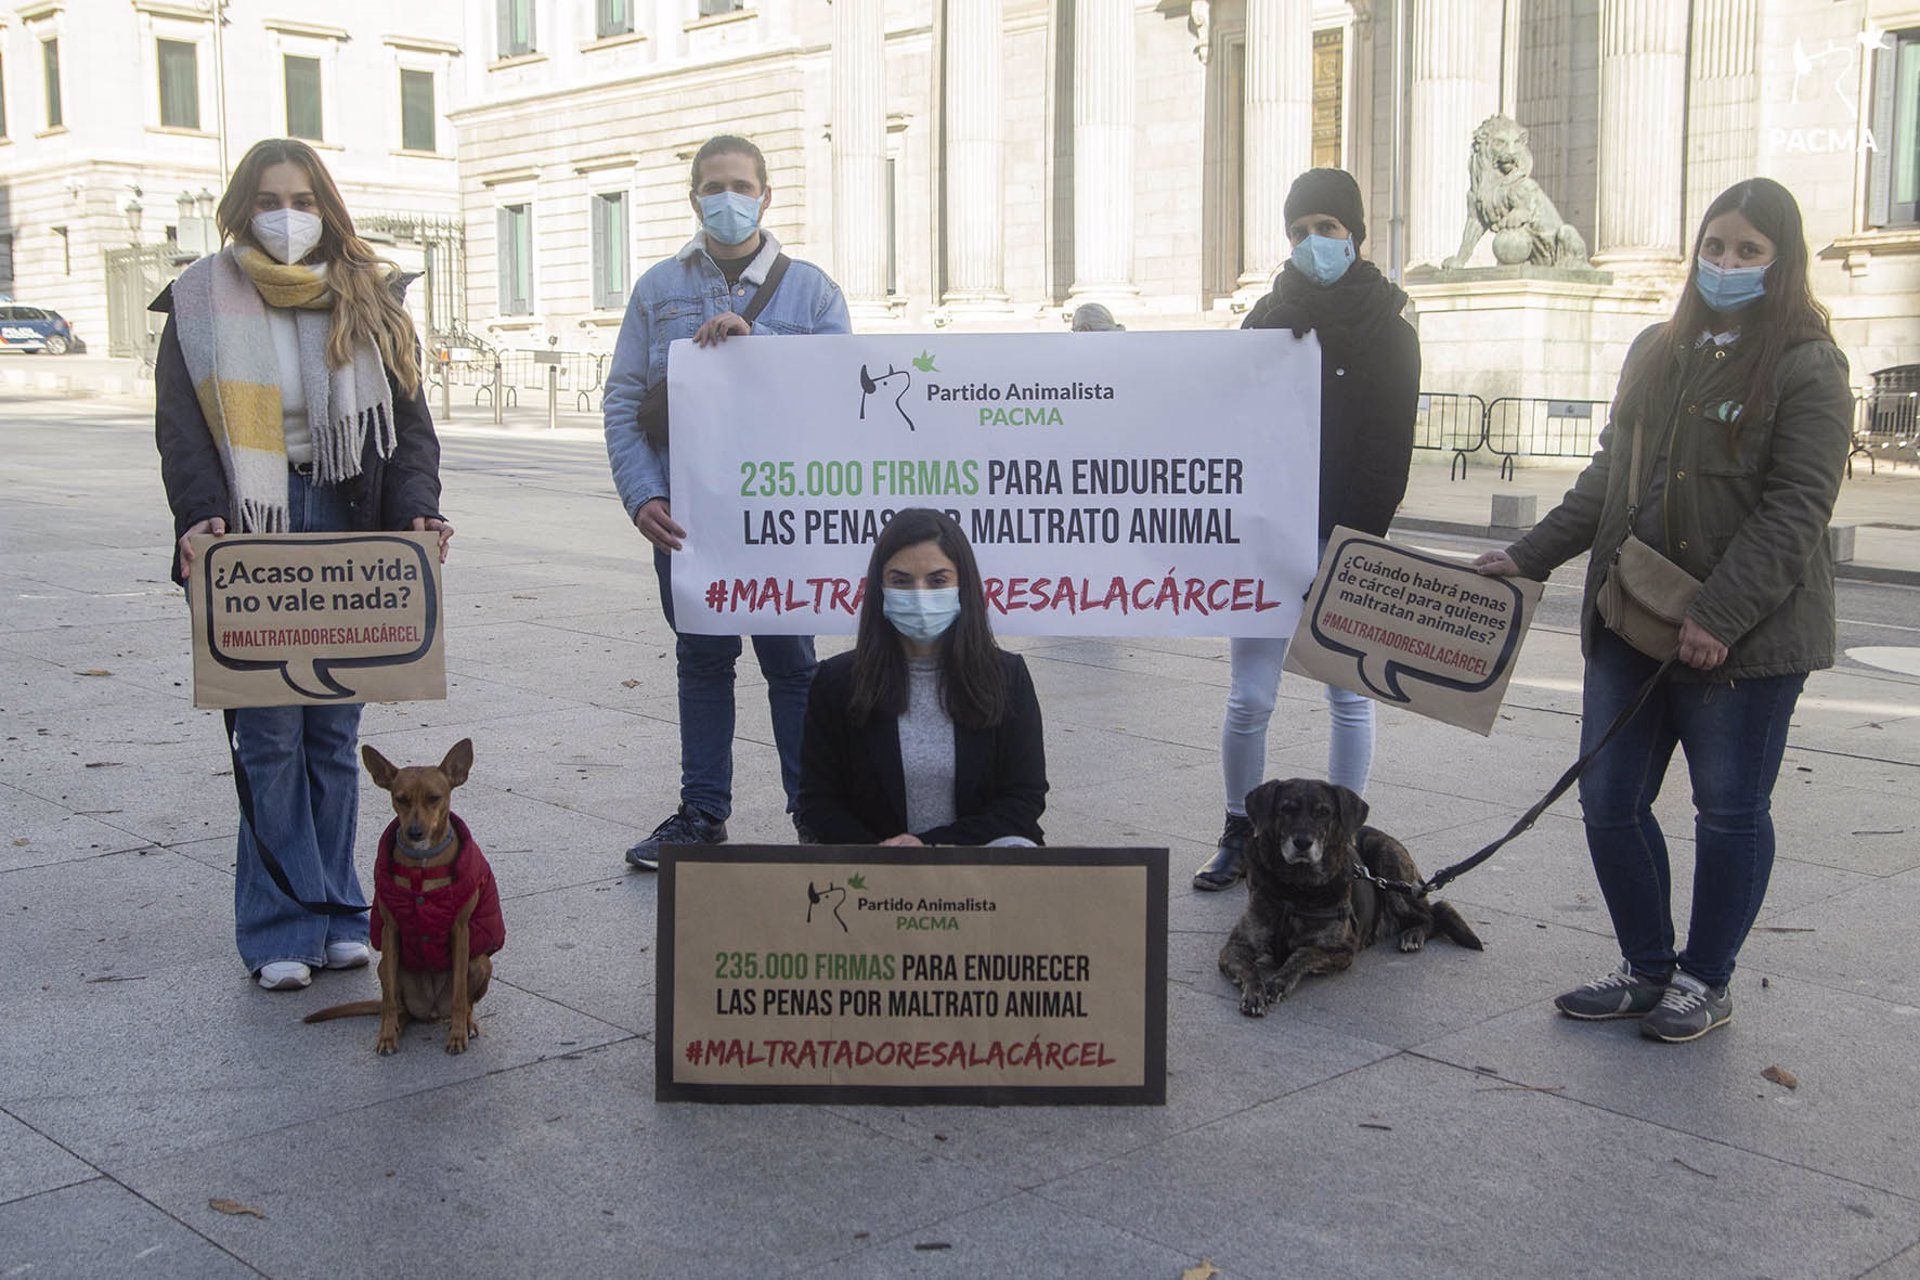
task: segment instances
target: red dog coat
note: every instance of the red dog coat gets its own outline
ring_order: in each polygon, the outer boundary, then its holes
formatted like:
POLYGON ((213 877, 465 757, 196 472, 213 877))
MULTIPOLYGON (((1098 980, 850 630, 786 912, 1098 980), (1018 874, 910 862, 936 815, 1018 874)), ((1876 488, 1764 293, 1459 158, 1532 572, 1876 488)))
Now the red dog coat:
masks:
POLYGON ((397 817, 381 836, 374 870, 376 915, 371 932, 373 947, 380 948, 384 927, 377 909, 383 905, 396 923, 402 967, 417 970, 447 971, 451 968, 453 927, 456 916, 478 887, 479 899, 470 918, 470 958, 497 952, 504 944, 504 923, 496 884, 489 865, 464 823, 456 816, 448 816, 460 846, 453 864, 420 869, 393 855, 399 823, 397 817), (424 891, 423 882, 452 875, 450 884, 424 891), (395 884, 395 875, 410 880, 410 889, 395 884))

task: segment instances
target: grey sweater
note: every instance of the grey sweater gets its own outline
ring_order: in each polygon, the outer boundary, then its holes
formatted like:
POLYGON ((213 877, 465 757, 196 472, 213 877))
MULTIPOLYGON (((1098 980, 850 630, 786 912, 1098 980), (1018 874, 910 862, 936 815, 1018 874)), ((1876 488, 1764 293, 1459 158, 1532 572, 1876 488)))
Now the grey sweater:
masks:
POLYGON ((938 658, 909 658, 909 695, 907 711, 897 721, 909 832, 918 834, 954 823, 955 750, 953 725, 940 700, 940 674, 938 658))

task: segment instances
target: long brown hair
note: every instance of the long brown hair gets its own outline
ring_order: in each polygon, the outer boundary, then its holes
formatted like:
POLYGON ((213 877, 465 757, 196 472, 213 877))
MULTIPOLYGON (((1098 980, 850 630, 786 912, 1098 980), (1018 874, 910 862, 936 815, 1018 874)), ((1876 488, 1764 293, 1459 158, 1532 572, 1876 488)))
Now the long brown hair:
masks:
POLYGON ((322 223, 322 236, 316 253, 327 269, 327 282, 335 297, 327 356, 333 368, 345 367, 360 340, 371 343, 408 397, 418 392, 421 376, 416 333, 411 316, 389 284, 397 265, 379 256, 357 233, 342 196, 318 154, 307 143, 294 139, 268 139, 255 144, 242 158, 218 206, 216 218, 225 238, 260 249, 250 227, 263 171, 279 163, 291 163, 308 173, 322 223))
POLYGON ((1794 344, 1815 339, 1831 340, 1828 312, 1811 291, 1808 251, 1799 205, 1786 187, 1769 178, 1753 178, 1734 184, 1718 196, 1706 209, 1695 237, 1689 271, 1673 316, 1622 375, 1618 414, 1625 423, 1657 411, 1674 392, 1675 348, 1693 343, 1714 324, 1714 314, 1698 292, 1699 250, 1709 224, 1724 213, 1737 211, 1775 245, 1775 256, 1764 275, 1765 294, 1740 312, 1741 341, 1733 347, 1734 358, 1746 364, 1747 392, 1729 433, 1763 417, 1770 407, 1771 380, 1785 351, 1794 344))
POLYGON ((936 543, 956 567, 961 614, 937 642, 942 703, 949 717, 962 728, 983 729, 998 725, 1006 716, 1008 696, 1000 656, 987 616, 982 579, 970 544, 958 524, 945 514, 925 507, 899 510, 876 539, 870 559, 858 627, 850 708, 852 722, 864 726, 874 714, 899 716, 908 710, 908 664, 902 637, 883 613, 883 577, 886 564, 903 549, 928 542, 936 543))

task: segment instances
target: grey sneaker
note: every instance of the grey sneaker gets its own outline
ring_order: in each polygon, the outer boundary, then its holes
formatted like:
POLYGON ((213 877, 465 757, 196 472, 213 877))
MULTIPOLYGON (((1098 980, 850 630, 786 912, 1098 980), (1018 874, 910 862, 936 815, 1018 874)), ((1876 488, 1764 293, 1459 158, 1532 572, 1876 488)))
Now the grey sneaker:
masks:
POLYGON ((1646 1015, 1659 1004, 1668 984, 1635 974, 1623 959, 1618 969, 1555 998, 1554 1005, 1563 1015, 1582 1020, 1606 1020, 1646 1015))
POLYGON ((645 871, 657 871, 661 846, 666 845, 722 844, 727 842, 727 831, 724 821, 715 820, 683 804, 674 814, 664 821, 644 840, 627 851, 624 858, 628 864, 645 871))
POLYGON ((1723 987, 1717 992, 1690 974, 1678 971, 1657 1005, 1641 1022, 1640 1031, 1646 1037, 1670 1043, 1686 1042, 1700 1038, 1710 1031, 1731 1021, 1732 1007, 1729 991, 1723 987))

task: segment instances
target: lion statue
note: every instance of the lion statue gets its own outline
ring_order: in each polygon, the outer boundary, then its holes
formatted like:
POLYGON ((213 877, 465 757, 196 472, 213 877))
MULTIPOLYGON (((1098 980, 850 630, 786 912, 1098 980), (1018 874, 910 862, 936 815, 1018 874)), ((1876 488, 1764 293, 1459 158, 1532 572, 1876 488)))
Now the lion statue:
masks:
POLYGON ((1459 252, 1442 263, 1444 270, 1465 267, 1481 238, 1491 231, 1496 260, 1503 265, 1525 264, 1564 268, 1590 268, 1587 247, 1579 232, 1565 221, 1531 174, 1533 164, 1527 130, 1507 115, 1493 115, 1475 129, 1469 167, 1471 182, 1468 198, 1469 209, 1459 252))

